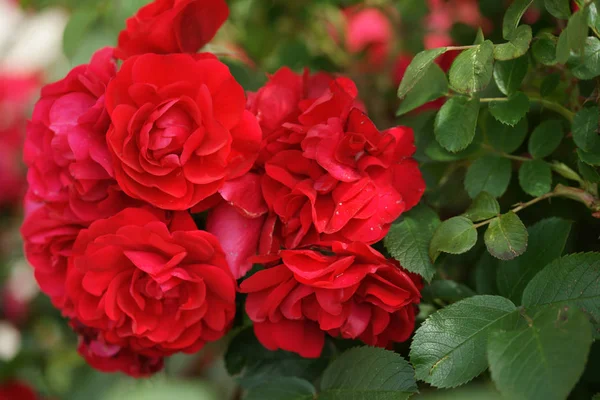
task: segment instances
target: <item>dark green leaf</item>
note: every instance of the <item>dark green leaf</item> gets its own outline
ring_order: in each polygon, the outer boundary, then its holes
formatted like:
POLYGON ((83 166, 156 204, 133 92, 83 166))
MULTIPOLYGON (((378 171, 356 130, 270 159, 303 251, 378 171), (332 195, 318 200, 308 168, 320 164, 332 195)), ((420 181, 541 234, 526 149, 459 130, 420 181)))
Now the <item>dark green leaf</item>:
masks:
POLYGON ((471 205, 463 215, 473 221, 476 222, 489 219, 498 216, 500 213, 500 207, 497 200, 491 195, 484 191, 477 195, 473 201, 471 205))
POLYGON ((514 127, 502 123, 495 118, 487 117, 485 123, 486 136, 490 144, 495 149, 507 153, 511 153, 517 150, 521 146, 527 135, 528 127, 527 119, 522 119, 514 127))
POLYGON ((548 12, 556 18, 561 19, 568 19, 571 15, 570 0, 545 0, 545 6, 548 12))
POLYGON ((416 332, 411 345, 410 359, 416 370, 417 378, 439 388, 445 388, 454 387, 465 383, 476 377, 487 368, 486 351, 486 345, 490 331, 509 325, 517 314, 514 304, 507 299, 496 296, 474 296, 455 303, 431 315, 416 332))
POLYGON ((506 262, 500 262, 497 272, 497 280, 498 288, 501 294, 509 298, 517 304, 520 304, 523 291, 531 279, 550 262, 561 256, 571 229, 571 223, 567 221, 557 218, 547 218, 528 228, 528 247, 526 252, 516 259, 506 262))
POLYGON ((589 165, 581 161, 578 161, 578 168, 580 173, 584 180, 593 183, 599 183, 600 181, 600 176, 596 168, 589 165))
POLYGON ((488 355, 492 379, 501 393, 507 398, 557 400, 566 399, 569 393, 575 385, 583 372, 592 341, 590 324, 585 315, 575 308, 542 308, 532 318, 527 317, 527 324, 523 324, 520 330, 500 331, 491 333, 488 348, 488 355))
POLYGON ((486 251, 485 250, 477 263, 475 271, 475 280, 476 290, 478 294, 485 294, 494 295, 498 294, 498 291, 496 283, 496 278, 499 261, 486 251))
POLYGON ((564 64, 568 61, 572 51, 576 53, 581 53, 584 47, 588 31, 587 21, 589 9, 584 7, 572 15, 569 20, 567 26, 560 35, 557 45, 556 54, 556 58, 559 63, 564 64))
POLYGON ((532 30, 530 26, 526 25, 521 25, 516 30, 513 37, 509 42, 501 44, 495 46, 494 51, 494 58, 497 60, 509 60, 518 58, 526 54, 532 41, 532 30))
POLYGON ((514 126, 526 115, 529 110, 529 99, 523 92, 516 92, 511 94, 506 101, 492 101, 489 105, 489 111, 497 120, 507 125, 514 126))
POLYGON ((422 105, 446 95, 448 92, 448 82, 445 74, 437 64, 432 64, 428 69, 423 77, 406 96, 401 103, 396 115, 399 116, 414 110, 422 105))
POLYGON ((462 284, 449 280, 436 280, 429 285, 424 287, 421 292, 423 297, 422 301, 426 303, 454 303, 468 297, 474 296, 475 292, 466 286, 462 284))
POLYGON ((403 98, 425 75, 431 65, 435 60, 435 59, 448 50, 445 48, 437 48, 435 49, 426 50, 417 54, 413 59, 406 71, 398 90, 398 97, 403 98))
POLYGON ((600 76, 600 40, 595 37, 588 37, 585 42, 584 52, 583 55, 575 55, 569 60, 568 65, 572 72, 578 79, 587 80, 600 76))
POLYGON ((523 254, 527 247, 527 243, 528 233, 526 228, 516 214, 512 211, 492 220, 484 236, 486 246, 490 254, 499 259, 504 260, 510 260, 523 254))
POLYGON ((495 197, 501 197, 506 190, 510 181, 512 169, 510 160, 500 157, 492 155, 486 155, 476 160, 468 169, 465 179, 465 188, 470 197, 474 198, 480 193, 485 191, 495 197))
POLYGON ((494 70, 494 78, 498 87, 505 95, 509 95, 517 91, 521 85, 528 71, 529 63, 527 57, 521 57, 516 59, 507 61, 499 61, 495 63, 494 70))
POLYGON ((483 134, 481 129, 476 128, 475 136, 470 144, 463 150, 456 152, 450 152, 442 147, 437 140, 431 140, 425 149, 425 154, 434 161, 454 161, 467 158, 480 150, 483 140, 483 134))
POLYGON ((458 216, 445 221, 437 228, 430 243, 429 254, 430 258, 435 262, 441 252, 453 254, 461 254, 466 252, 472 248, 477 242, 477 232, 472 221, 464 217, 458 216))
POLYGON ((546 76, 542 82, 540 86, 540 94, 544 97, 550 96, 556 89, 560 83, 561 79, 561 73, 553 73, 546 76))
POLYGON ((504 16, 503 23, 503 38, 506 40, 511 40, 523 15, 529 7, 533 2, 533 0, 514 0, 507 10, 504 16))
POLYGON ((418 390, 415 380, 415 374, 409 363, 398 354, 379 348, 361 347, 348 350, 331 363, 323 375, 321 382, 322 391, 319 395, 319 400, 369 400, 373 399, 384 400, 400 400, 407 399, 418 390))
POLYGON ((531 160, 533 161, 524 162, 519 171, 519 182, 522 189, 528 194, 534 197, 538 197, 550 192, 552 185, 552 174, 550 165, 541 160, 531 160))
POLYGON ((272 380, 264 382, 250 389, 244 398, 244 400, 313 400, 316 394, 316 390, 312 384, 305 380, 294 377, 289 377, 283 378, 279 377, 272 380))
POLYGON ((484 89, 489 83, 492 77, 493 69, 493 56, 494 46, 492 42, 488 40, 474 48, 463 51, 455 60, 452 65, 449 72, 449 79, 451 87, 456 91, 461 93, 470 94, 478 92, 484 89))
POLYGON ((595 327, 595 337, 600 339, 600 284, 600 253, 584 253, 568 255, 555 260, 548 265, 529 282, 523 294, 523 304, 527 307, 546 305, 558 306, 573 305, 579 307, 589 315, 595 327))
POLYGON ((480 104, 479 99, 462 96, 457 96, 449 99, 442 107, 436 116, 434 128, 436 138, 439 144, 448 151, 457 152, 468 147, 475 135, 480 104))
POLYGON ((577 153, 580 159, 584 162, 590 165, 596 166, 600 166, 600 154, 598 154, 588 153, 580 149, 577 149, 577 153))
POLYGON ((439 218, 435 212, 426 206, 420 205, 405 213, 401 221, 393 225, 384 240, 385 245, 391 255, 400 262, 404 268, 412 272, 420 274, 429 282, 436 271, 428 255, 428 251, 430 242, 436 229, 441 223, 439 218))
POLYGON ((551 66, 557 63, 556 57, 557 39, 556 37, 548 33, 541 33, 536 39, 533 43, 532 48, 532 53, 535 59, 540 63, 544 65, 551 66))
POLYGON ((587 107, 579 111, 575 116, 572 125, 572 135, 576 145, 584 151, 593 152, 600 147, 600 138, 598 134, 598 130, 600 119, 600 113, 597 107, 587 107))
POLYGON ((532 157, 537 158, 543 158, 549 156, 557 149, 561 142, 564 135, 563 128, 561 121, 553 120, 543 122, 535 128, 529 140, 528 146, 528 150, 532 157))

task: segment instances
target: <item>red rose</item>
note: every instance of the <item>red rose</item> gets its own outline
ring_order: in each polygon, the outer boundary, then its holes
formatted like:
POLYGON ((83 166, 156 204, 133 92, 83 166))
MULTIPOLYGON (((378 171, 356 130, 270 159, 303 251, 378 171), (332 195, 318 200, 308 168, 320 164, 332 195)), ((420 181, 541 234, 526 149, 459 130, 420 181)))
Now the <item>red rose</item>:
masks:
POLYGON ((385 347, 392 343, 406 341, 414 330, 415 310, 414 304, 420 301, 421 280, 418 276, 405 272, 396 262, 387 260, 382 255, 365 244, 357 242, 349 244, 334 242, 331 249, 315 250, 281 250, 281 264, 257 272, 241 284, 241 292, 247 293, 246 310, 254 325, 255 334, 261 343, 270 350, 280 349, 295 352, 305 357, 318 357, 323 349, 325 332, 335 337, 350 339, 359 339, 369 345, 385 347))
POLYGON ((132 17, 126 21, 127 27, 119 34, 118 45, 115 54, 117 58, 126 59, 132 56, 147 53, 167 54, 172 53, 195 53, 212 39, 218 30, 228 17, 229 10, 224 0, 157 0, 143 7, 132 17))
POLYGON ((25 256, 34 269, 34 274, 42 292, 49 296, 53 304, 61 310, 65 308, 65 285, 67 261, 72 252, 72 247, 78 234, 85 226, 79 221, 66 218, 47 206, 42 206, 27 214, 21 230, 24 242, 25 256))
POLYGON ((416 162, 410 157, 415 152, 413 133, 410 128, 398 127, 380 132, 363 112, 354 108, 347 118, 333 116, 325 123, 309 126, 300 125, 295 128, 303 134, 300 146, 277 154, 265 164, 265 174, 262 184, 264 197, 269 207, 278 217, 281 223, 281 235, 284 239, 284 246, 289 249, 300 246, 333 241, 359 241, 371 244, 381 240, 387 233, 391 225, 402 213, 417 204, 423 194, 425 186, 416 162))
POLYGON ((171 221, 166 221, 163 211, 129 208, 112 217, 92 223, 89 228, 80 232, 74 245, 67 272, 67 296, 76 307, 70 316, 85 326, 99 330, 95 341, 116 350, 125 349, 146 357, 161 357, 179 352, 194 353, 201 349, 207 341, 213 341, 222 337, 230 327, 235 313, 235 298, 236 284, 230 272, 223 252, 216 238, 207 232, 199 231, 190 215, 184 212, 174 213, 171 221))
POLYGON ((116 345, 111 345, 104 342, 97 329, 87 327, 77 321, 71 321, 70 323, 75 332, 79 335, 78 353, 94 368, 104 372, 115 372, 120 371, 137 378, 149 376, 163 369, 164 361, 163 357, 149 357, 134 352, 127 348, 120 347, 116 345))
POLYGON ((111 157, 106 144, 106 135, 110 122, 104 106, 104 96, 107 84, 115 73, 116 65, 112 57, 112 49, 106 48, 96 53, 89 64, 76 67, 62 80, 43 88, 41 98, 35 106, 32 120, 28 126, 24 152, 25 161, 29 167, 28 178, 31 196, 40 202, 44 202, 70 219, 75 218, 88 222, 113 215, 128 205, 131 201, 120 190, 116 184, 111 163, 111 157))
POLYGON ((38 398, 36 394, 32 388, 28 385, 19 381, 14 380, 10 381, 7 381, 0 384, 0 400, 35 400, 38 398))
POLYGON ((190 208, 216 193, 226 181, 241 176, 251 168, 257 156, 261 135, 260 128, 254 116, 246 110, 244 90, 235 80, 226 66, 211 55, 206 54, 194 56, 183 54, 161 55, 148 54, 127 59, 108 87, 106 101, 112 124, 107 137, 109 148, 113 155, 116 178, 121 188, 130 196, 144 200, 162 209, 181 210, 190 208))
POLYGON ((389 53, 394 35, 391 23, 389 17, 380 10, 375 8, 363 8, 353 7, 344 11, 346 19, 346 46, 349 52, 355 54, 366 51, 370 68, 382 65, 389 53))

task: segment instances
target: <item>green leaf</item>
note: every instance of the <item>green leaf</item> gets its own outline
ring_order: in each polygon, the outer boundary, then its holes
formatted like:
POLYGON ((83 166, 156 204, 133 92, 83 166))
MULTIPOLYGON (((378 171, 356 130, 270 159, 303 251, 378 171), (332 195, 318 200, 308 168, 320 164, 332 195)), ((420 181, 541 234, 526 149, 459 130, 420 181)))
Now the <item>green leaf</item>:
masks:
POLYGON ((523 92, 515 92, 508 97, 506 101, 492 101, 489 105, 489 111, 497 120, 507 125, 514 126, 526 115, 529 110, 529 99, 523 92))
POLYGON ((560 400, 566 398, 583 373, 592 341, 590 325, 584 314, 574 308, 542 308, 531 318, 527 317, 527 324, 523 324, 519 330, 493 332, 490 336, 488 348, 488 355, 492 379, 501 393, 508 399, 529 399, 560 400))
POLYGON ((441 252, 453 254, 461 254, 466 252, 472 248, 477 242, 477 231, 472 221, 462 216, 458 216, 444 221, 436 230, 431 241, 429 251, 430 258, 435 262, 441 252))
POLYGON ((426 50, 417 54, 409 65, 399 86, 397 96, 402 99, 426 74, 429 68, 436 58, 447 51, 447 48, 437 48, 435 49, 426 50))
POLYGON ((528 145, 528 150, 532 157, 537 158, 543 158, 552 154, 559 146, 564 136, 563 127, 561 121, 555 120, 552 120, 543 122, 535 128, 530 137, 528 145))
POLYGON ((512 169, 510 160, 493 155, 485 155, 474 162, 468 169, 465 179, 465 188, 470 197, 474 198, 480 193, 485 191, 495 197, 501 197, 508 187, 510 181, 512 169))
POLYGON ((426 303, 453 303, 472 296, 475 296, 475 292, 466 286, 462 284, 449 280, 436 280, 429 285, 424 287, 421 292, 423 298, 422 301, 426 303))
POLYGON ((571 15, 570 0, 545 0, 545 6, 547 10, 550 14, 556 18, 561 19, 568 19, 571 15))
POLYGON ((533 161, 524 162, 519 171, 519 182, 522 189, 528 194, 534 197, 538 197, 550 192, 552 185, 552 174, 550 165, 541 160, 531 160, 533 161))
POLYGON ((455 303, 432 314, 421 326, 416 332, 411 345, 410 359, 415 368, 417 378, 439 388, 446 388, 453 387, 466 383, 480 374, 487 368, 486 347, 489 333, 493 330, 506 326, 517 316, 515 305, 507 299, 497 296, 474 296, 455 303))
POLYGON ((449 99, 442 107, 436 116, 434 127, 435 137, 439 144, 448 151, 457 152, 468 147, 475 136, 480 103, 478 98, 470 98, 463 96, 456 96, 449 99))
POLYGON ((424 277, 428 281, 430 282, 436 270, 428 255, 429 245, 436 229, 441 223, 440 219, 434 211, 428 207, 423 205, 419 205, 403 215, 402 219, 399 223, 395 223, 391 228, 384 240, 385 245, 392 257, 399 261, 402 266, 409 271, 416 273, 424 277))
POLYGON ((600 176, 595 168, 581 161, 578 161, 578 168, 580 173, 584 180, 593 183, 599 183, 600 181, 600 176))
POLYGON ((476 196, 471 205, 463 215, 473 221, 473 222, 477 222, 489 219, 498 216, 500 213, 500 206, 497 200, 491 195, 487 192, 483 191, 476 196))
POLYGON ((571 229, 571 223, 567 221, 557 218, 547 218, 528 228, 528 247, 526 252, 516 259, 506 262, 500 262, 497 272, 497 281, 499 292, 506 297, 509 298, 517 304, 521 303, 522 294, 529 281, 542 269, 550 262, 560 257, 563 251, 571 229))
POLYGON ((580 159, 584 162, 590 165, 596 166, 600 166, 600 154, 596 154, 588 153, 580 149, 577 149, 577 153, 580 159))
POLYGON ((484 89, 489 83, 492 77, 493 71, 493 56, 494 46, 492 42, 488 40, 476 47, 464 51, 456 58, 451 67, 449 73, 449 79, 451 87, 458 92, 466 94, 470 94, 478 92, 484 89))
POLYGON ((587 21, 589 9, 585 7, 571 15, 566 28, 562 32, 557 43, 556 58, 559 63, 564 64, 568 61, 572 51, 579 53, 583 50, 588 31, 587 21))
POLYGON ((511 94, 517 91, 521 85, 528 71, 529 63, 527 57, 521 57, 516 59, 507 61, 499 61, 495 63, 493 75, 496 83, 501 92, 507 95, 511 94))
POLYGON ((560 83, 561 79, 561 73, 553 73, 546 76, 542 82, 540 86, 540 93, 542 97, 546 97, 552 94, 557 88, 560 83))
POLYGON ((244 400, 313 400, 316 395, 316 389, 311 383, 305 380, 294 377, 281 378, 281 377, 263 383, 250 389, 244 398, 244 400))
POLYGON ((598 134, 598 130, 600 121, 600 113, 597 107, 588 107, 580 110, 575 116, 572 125, 572 135, 576 145, 584 151, 593 152, 600 147, 600 138, 598 134))
POLYGON ((555 260, 548 265, 529 282, 523 294, 523 304, 527 307, 546 305, 557 306, 574 305, 585 311, 590 317, 594 325, 596 339, 600 337, 600 287, 598 283, 600 279, 600 253, 583 253, 569 255, 555 260))
POLYGON ((504 260, 510 260, 519 256, 524 253, 527 247, 527 243, 528 233, 526 228, 516 214, 512 211, 492 220, 484 236, 486 246, 490 254, 499 259, 504 260))
POLYGON ((588 37, 585 42, 584 52, 583 55, 577 55, 571 58, 568 63, 568 66, 571 70, 574 76, 579 79, 586 80, 592 79, 600 75, 600 40, 595 37, 588 37))
POLYGON ((518 58, 526 54, 532 41, 532 30, 530 26, 526 25, 521 25, 516 30, 513 37, 509 42, 501 44, 495 46, 493 54, 496 60, 509 60, 518 58))
POLYGON ((81 7, 83 8, 77 8, 70 18, 65 28, 63 36, 63 50, 66 56, 71 59, 77 54, 82 44, 82 40, 89 32, 92 26, 98 18, 98 12, 93 8, 81 7))
POLYGON ((431 140, 425 149, 425 154, 434 161, 454 161, 467 158, 480 150, 483 140, 483 134, 481 129, 476 128, 475 136, 470 144, 464 149, 454 153, 447 150, 442 147, 437 140, 431 140))
POLYGON ((330 364, 324 373, 321 382, 322 391, 319 395, 319 400, 369 400, 373 399, 384 400, 400 400, 407 399, 418 390, 413 369, 407 361, 402 358, 399 354, 379 348, 365 347, 360 347, 348 350, 330 364))
POLYGON ((514 127, 504 124, 496 119, 488 117, 485 122, 485 126, 486 136, 490 145, 495 149, 507 153, 511 153, 517 150, 522 144, 527 136, 528 128, 528 123, 527 119, 522 119, 514 127))
POLYGON ((498 294, 498 291, 496 283, 497 268, 500 261, 492 256, 488 251, 484 251, 476 265, 475 272, 475 283, 477 294, 485 294, 494 295, 498 294))
POLYGON ((446 95, 448 92, 448 83, 446 75, 442 69, 436 64, 432 64, 428 69, 423 77, 406 96, 404 100, 401 103, 396 115, 399 116, 414 110, 422 105, 446 95))
POLYGON ((503 23, 503 38, 506 40, 511 40, 523 15, 529 7, 533 2, 533 0, 514 0, 507 10, 504 16, 503 23))
POLYGON ((473 44, 475 45, 479 45, 483 43, 485 40, 485 38, 482 30, 481 27, 479 27, 477 32, 476 37, 473 44))
MULTIPOLYGON (((124 380, 107 391, 105 387, 99 388, 100 391, 92 394, 91 399, 114 400, 120 400, 124 399, 133 400, 162 400, 166 399, 189 400, 216 400, 216 395, 214 390, 208 382, 194 381, 187 381, 173 377, 168 380, 164 379, 151 379, 150 381, 141 379, 133 382, 124 380)), ((73 399, 69 395, 68 399, 73 399)))
POLYGON ((557 38, 553 35, 545 32, 538 35, 532 46, 532 53, 536 61, 544 65, 551 66, 555 65, 558 61, 556 60, 557 44, 557 38))

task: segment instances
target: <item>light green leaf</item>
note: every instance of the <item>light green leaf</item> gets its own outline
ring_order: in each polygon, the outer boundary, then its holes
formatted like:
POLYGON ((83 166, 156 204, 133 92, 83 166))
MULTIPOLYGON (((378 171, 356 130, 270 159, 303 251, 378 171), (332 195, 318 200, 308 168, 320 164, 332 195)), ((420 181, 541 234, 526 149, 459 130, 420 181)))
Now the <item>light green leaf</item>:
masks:
POLYGON ((332 362, 324 373, 321 382, 322 391, 319 395, 319 400, 370 400, 374 399, 381 400, 402 400, 407 399, 418 390, 413 369, 407 361, 402 358, 399 354, 379 348, 365 347, 360 347, 348 350, 332 362))
POLYGON ((476 128, 475 136, 470 144, 463 150, 456 152, 450 152, 442 147, 437 140, 431 140, 425 149, 425 154, 433 160, 446 162, 459 160, 467 158, 479 151, 483 142, 483 134, 481 129, 476 128))
POLYGON ((477 120, 479 112, 480 103, 478 98, 469 98, 465 96, 456 96, 450 98, 442 107, 436 116, 434 127, 435 137, 439 144, 448 151, 457 152, 468 147, 473 140, 476 132, 477 120))
POLYGON ((483 35, 483 30, 479 27, 477 32, 476 37, 473 44, 476 45, 482 44, 485 40, 484 33, 483 35))
POLYGON ((557 45, 556 54, 556 58, 559 63, 564 64, 568 61, 572 51, 576 53, 581 53, 584 47, 588 31, 588 27, 587 22, 589 9, 584 7, 572 15, 569 20, 567 26, 560 35, 557 45))
POLYGON ((568 19, 571 15, 570 0, 545 0, 545 6, 548 12, 556 18, 561 19, 568 19))
POLYGON ((571 57, 568 63, 568 66, 571 70, 574 76, 579 79, 586 80, 592 79, 600 75, 600 40, 594 36, 586 38, 583 55, 578 55, 571 57))
POLYGON ((426 50, 417 54, 409 65, 399 86, 398 91, 398 97, 402 98, 407 95, 410 90, 424 77, 429 68, 436 58, 447 51, 447 48, 437 48, 435 49, 426 50))
POLYGON ((526 252, 516 259, 506 262, 500 262, 497 272, 497 283, 500 294, 510 299, 517 304, 521 303, 522 294, 529 281, 550 262, 561 256, 570 232, 571 226, 570 222, 557 218, 549 218, 541 221, 528 228, 528 247, 526 252))
POLYGON ((516 0, 511 3, 504 16, 503 23, 503 38, 506 40, 510 40, 513 38, 518 25, 522 17, 526 11, 533 2, 533 0, 516 0))
POLYGON ((528 146, 528 150, 532 157, 537 158, 543 158, 552 154, 559 146, 564 136, 563 127, 561 121, 553 120, 544 121, 535 128, 529 140, 528 146))
POLYGON ((506 96, 515 92, 520 88, 520 87, 528 71, 529 63, 527 57, 521 57, 516 59, 507 61, 499 61, 495 63, 493 76, 498 87, 506 96))
POLYGON ((311 383, 305 380, 294 377, 288 377, 284 378, 280 377, 269 381, 264 382, 250 389, 244 398, 244 400, 313 400, 316 395, 316 389, 311 383))
POLYGON ((515 330, 492 332, 489 339, 488 355, 492 379, 501 393, 508 399, 528 399, 561 400, 566 398, 583 373, 592 341, 590 324, 585 315, 575 308, 543 308, 531 317, 527 317, 527 324, 522 324, 521 329, 515 330))
POLYGON ((486 220, 498 216, 500 213, 500 206, 497 200, 491 195, 484 191, 477 195, 473 201, 471 205, 463 215, 464 216, 475 222, 486 220))
POLYGON ((495 118, 487 117, 485 123, 486 136, 490 145, 495 149, 507 153, 511 153, 517 150, 522 144, 527 136, 528 128, 528 124, 527 119, 521 119, 514 127, 504 124, 496 119, 495 118))
POLYGON ((568 255, 555 260, 548 265, 529 282, 523 294, 523 304, 527 307, 531 307, 544 305, 557 306, 574 305, 585 311, 590 317, 594 325, 594 336, 600 339, 600 285, 596 284, 600 281, 600 253, 584 253, 568 255))
POLYGON ((512 169, 510 160, 493 155, 485 155, 474 162, 468 169, 465 179, 465 188, 470 197, 474 198, 480 193, 485 191, 495 197, 501 197, 508 187, 510 181, 512 169))
POLYGON ((554 35, 544 32, 537 36, 537 40, 534 41, 532 47, 532 53, 536 61, 544 65, 550 66, 555 65, 558 61, 556 60, 557 44, 557 39, 554 35))
POLYGON ((506 101, 492 101, 489 105, 489 111, 497 120, 507 125, 514 126, 526 115, 529 110, 529 106, 530 106, 528 97, 523 92, 516 92, 511 94, 506 101))
POLYGON ((449 79, 451 87, 458 92, 466 94, 470 94, 478 92, 484 89, 489 83, 492 77, 493 69, 493 56, 494 46, 492 42, 488 40, 476 47, 464 51, 456 58, 451 67, 449 73, 449 79))
POLYGON ((504 260, 510 260, 519 256, 524 253, 527 247, 528 231, 516 214, 512 211, 492 220, 484 236, 486 246, 490 254, 499 259, 504 260))
POLYGON ((534 197, 541 196, 551 191, 552 185, 552 174, 550 165, 541 160, 531 160, 533 161, 523 162, 519 171, 519 182, 522 189, 528 194, 534 197))
POLYGON ((464 217, 458 216, 444 221, 436 230, 431 241, 429 251, 430 258, 435 262, 441 252, 453 254, 461 254, 466 252, 472 248, 477 242, 477 231, 472 221, 464 217))
POLYGON ((497 60, 509 60, 518 58, 526 54, 532 41, 532 30, 530 26, 526 25, 522 25, 517 28, 513 34, 513 38, 509 42, 497 45, 494 48, 494 58, 497 60))
POLYGON ((455 303, 432 314, 421 326, 416 332, 411 345, 410 358, 411 362, 415 367, 417 379, 424 381, 438 388, 447 388, 461 385, 475 378, 487 368, 486 347, 489 334, 492 330, 510 326, 511 321, 518 315, 514 304, 507 299, 497 296, 474 296, 455 303))
POLYGON ((420 205, 405 213, 401 221, 393 225, 384 240, 385 245, 392 257, 399 261, 402 266, 409 271, 422 275, 428 281, 430 282, 436 270, 428 255, 429 245, 436 229, 441 223, 440 219, 434 211, 426 206, 420 205))
POLYGON ((399 116, 414 110, 422 105, 446 95, 448 92, 448 83, 446 75, 437 64, 432 64, 428 69, 423 77, 406 96, 401 103, 396 115, 399 116))
POLYGON ((600 137, 598 134, 600 119, 600 113, 598 107, 587 107, 580 110, 575 116, 572 125, 572 131, 573 139, 578 147, 587 152, 595 152, 596 149, 600 148, 600 137))
POLYGON ((475 295, 475 292, 468 287, 462 284, 449 280, 437 280, 432 282, 431 284, 424 287, 421 292, 423 298, 422 301, 426 303, 454 303, 461 300, 475 295))

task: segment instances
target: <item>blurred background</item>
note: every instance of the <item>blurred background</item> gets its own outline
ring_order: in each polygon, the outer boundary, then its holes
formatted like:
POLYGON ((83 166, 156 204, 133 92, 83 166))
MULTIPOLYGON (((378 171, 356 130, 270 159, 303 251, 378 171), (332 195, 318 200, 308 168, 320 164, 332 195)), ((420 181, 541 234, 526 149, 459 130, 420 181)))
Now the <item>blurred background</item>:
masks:
MULTIPOLYGON (((150 1, 144 0, 0 0, 0 363, 0 399, 162 399, 168 397, 179 399, 239 399, 234 378, 229 377, 221 360, 225 345, 219 342, 192 356, 175 356, 169 360, 165 371, 149 380, 135 381, 119 374, 101 374, 89 368, 76 352, 76 337, 46 297, 39 294, 31 269, 23 257, 19 233, 22 212, 21 203, 26 183, 21 158, 21 149, 27 121, 42 85, 61 78, 74 66, 87 62, 91 54, 101 47, 114 45, 127 17, 150 1)), ((381 129, 400 123, 416 127, 420 158, 429 186, 441 187, 439 193, 428 193, 428 202, 435 202, 436 196, 448 198, 449 189, 456 204, 468 201, 459 178, 457 182, 439 186, 440 175, 445 169, 443 150, 429 139, 429 131, 422 128, 441 104, 434 102, 406 113, 400 120, 395 116, 400 102, 396 98, 396 89, 413 55, 425 48, 472 43, 479 27, 492 40, 498 40, 499 30, 493 28, 500 23, 507 2, 500 0, 373 0, 366 1, 321 0, 230 0, 230 19, 207 50, 221 55, 242 85, 249 90, 256 90, 266 79, 266 75, 285 65, 300 72, 304 67, 349 75, 356 81, 371 116, 381 129)), ((486 387, 474 386, 455 392, 422 393, 422 398, 494 399, 496 395, 486 387)), ((536 3, 524 17, 527 24, 534 24, 547 16, 540 13, 541 5, 536 3)), ((443 69, 450 68, 451 56, 443 56, 439 62, 443 69)))

